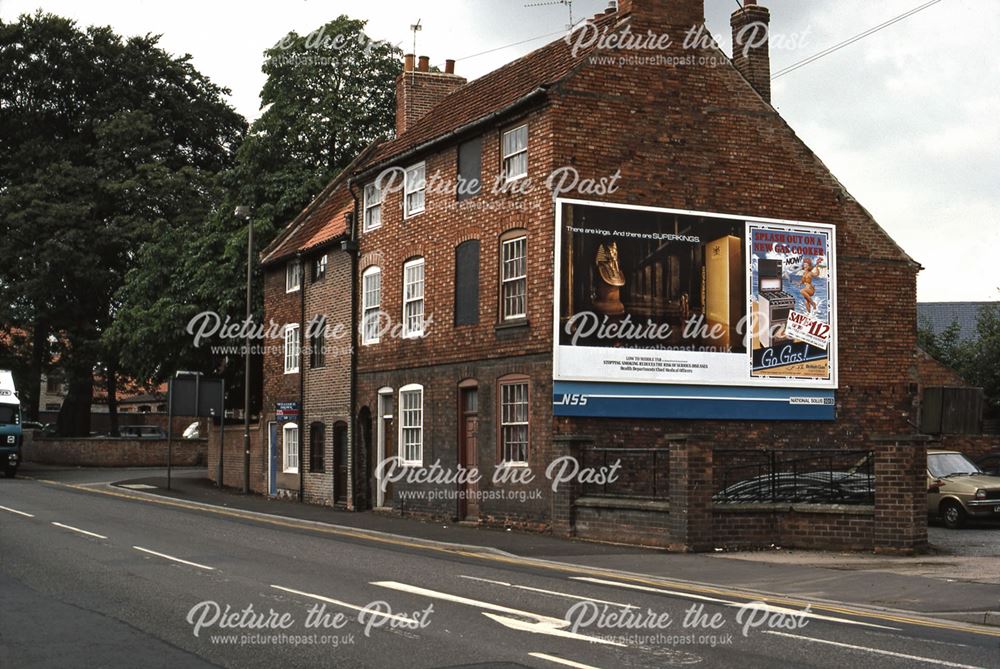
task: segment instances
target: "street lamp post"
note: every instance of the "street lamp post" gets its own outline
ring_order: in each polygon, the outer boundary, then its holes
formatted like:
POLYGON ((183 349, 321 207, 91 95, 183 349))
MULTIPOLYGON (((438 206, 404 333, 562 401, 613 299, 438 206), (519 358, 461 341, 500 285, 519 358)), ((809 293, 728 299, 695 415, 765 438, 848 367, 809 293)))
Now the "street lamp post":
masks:
POLYGON ((251 341, 249 324, 251 317, 253 238, 253 229, 250 214, 250 208, 246 206, 238 206, 234 215, 247 221, 248 235, 247 269, 246 282, 246 313, 247 333, 245 345, 244 394, 243 477, 243 494, 249 494, 250 462, 250 361, 251 341))

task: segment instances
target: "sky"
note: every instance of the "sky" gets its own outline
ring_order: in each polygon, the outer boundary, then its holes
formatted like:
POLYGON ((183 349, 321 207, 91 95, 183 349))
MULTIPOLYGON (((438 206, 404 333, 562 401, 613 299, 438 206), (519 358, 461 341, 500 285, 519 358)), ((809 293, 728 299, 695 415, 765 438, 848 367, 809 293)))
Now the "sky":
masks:
MULTIPOLYGON (((912 258, 925 268, 918 277, 918 301, 1000 300, 1000 62, 993 47, 1000 24, 1000 3, 993 0, 942 0, 938 4, 774 81, 772 103, 796 132, 912 258)), ((122 35, 161 34, 161 46, 176 55, 191 54, 194 67, 231 91, 230 103, 250 121, 259 114, 262 53, 291 29, 305 35, 341 13, 367 20, 368 35, 412 51, 411 23, 421 22, 416 51, 441 66, 446 58, 457 58, 456 72, 472 80, 557 37, 569 23, 569 6, 544 0, 373 0, 363 3, 340 0, 285 0, 278 2, 223 0, 0 0, 0 17, 6 22, 38 9, 73 18, 83 25, 109 25, 122 35)), ((760 0, 771 12, 773 73, 927 2, 916 0, 760 0)), ((728 17, 739 0, 706 0, 707 25, 728 53, 731 41, 728 17)), ((572 11, 575 22, 605 9, 608 0, 573 0, 572 11)))

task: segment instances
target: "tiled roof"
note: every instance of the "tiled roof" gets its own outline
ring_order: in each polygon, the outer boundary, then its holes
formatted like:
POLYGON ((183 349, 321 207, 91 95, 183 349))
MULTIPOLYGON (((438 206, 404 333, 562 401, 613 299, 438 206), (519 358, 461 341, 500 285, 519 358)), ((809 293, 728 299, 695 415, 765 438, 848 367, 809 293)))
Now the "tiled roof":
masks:
MULTIPOLYGON (((566 78, 597 46, 577 50, 575 56, 568 40, 560 38, 532 52, 458 88, 436 105, 433 109, 399 137, 384 144, 366 161, 366 167, 382 163, 470 124, 488 117, 518 102, 537 89, 546 89, 566 78)), ((620 18, 618 14, 605 14, 593 19, 594 25, 601 27, 614 23, 620 18)))
POLYGON ((958 322, 960 329, 959 339, 963 341, 974 340, 977 336, 976 326, 980 309, 985 306, 992 305, 1000 305, 1000 302, 926 302, 917 304, 918 318, 918 323, 920 327, 930 328, 932 332, 939 335, 953 323, 958 322))
POLYGON ((262 253, 262 264, 267 265, 319 246, 339 237, 347 233, 345 215, 354 210, 353 197, 348 187, 348 178, 352 173, 354 168, 378 146, 374 144, 356 157, 354 161, 327 185, 323 190, 285 229, 262 253))

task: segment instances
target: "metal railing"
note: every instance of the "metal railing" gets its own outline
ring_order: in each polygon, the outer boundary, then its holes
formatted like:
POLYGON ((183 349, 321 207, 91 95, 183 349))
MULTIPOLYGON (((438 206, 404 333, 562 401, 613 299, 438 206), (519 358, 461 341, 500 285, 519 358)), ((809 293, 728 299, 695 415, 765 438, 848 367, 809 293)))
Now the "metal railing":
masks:
POLYGON ((602 483, 588 482, 581 483, 580 494, 586 496, 649 500, 664 500, 668 498, 669 490, 669 449, 640 448, 585 447, 580 450, 580 465, 582 469, 595 468, 607 473, 616 462, 621 464, 615 471, 616 476, 614 481, 606 480, 602 483))
POLYGON ((715 492, 713 499, 716 503, 809 503, 863 505, 874 505, 874 451, 717 449, 713 453, 715 492))

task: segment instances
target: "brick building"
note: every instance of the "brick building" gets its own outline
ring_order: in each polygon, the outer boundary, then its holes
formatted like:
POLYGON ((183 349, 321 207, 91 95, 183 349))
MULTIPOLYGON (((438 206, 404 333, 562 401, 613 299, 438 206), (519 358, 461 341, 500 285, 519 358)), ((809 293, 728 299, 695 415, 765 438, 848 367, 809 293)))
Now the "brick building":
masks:
MULTIPOLYGON (((298 422, 284 424, 305 463, 313 437, 301 425, 320 423, 348 425, 349 491, 333 483, 334 496, 351 507, 548 530, 565 535, 660 545, 686 550, 765 543, 908 551, 925 544, 924 441, 912 437, 917 384, 915 280, 919 269, 770 106, 768 44, 748 39, 747 26, 767 25, 768 10, 749 1, 732 16, 735 59, 731 60, 709 38, 689 39, 704 22, 704 0, 623 0, 582 29, 472 82, 407 56, 397 87, 397 137, 369 149, 299 216, 266 253, 266 317, 301 328, 318 313, 350 327, 356 346, 332 371, 309 368, 305 348, 269 352, 265 364, 265 410, 284 402, 298 422), (826 472, 825 488, 868 482, 860 498, 781 498, 772 489, 789 471, 826 472), (553 487, 549 467, 565 455, 598 473, 619 462, 616 481, 581 478, 553 487), (770 481, 770 498, 726 504, 741 475, 744 482, 770 481), (580 314, 589 314, 620 334, 581 335, 580 314), (390 484, 380 479, 379 463, 396 456, 406 477, 390 484), (634 346, 621 332, 632 321, 673 327, 638 335, 634 346), (336 279, 313 284, 308 270, 322 253, 336 279), (479 472, 479 481, 434 479, 435 471, 479 472)), ((276 473, 277 487, 326 502, 330 472, 313 475, 300 465, 296 474, 276 473)))
POLYGON ((263 253, 265 317, 278 328, 278 339, 269 339, 264 357, 263 421, 266 425, 263 458, 268 495, 293 497, 322 505, 352 507, 351 417, 352 339, 350 334, 353 257, 347 246, 355 202, 346 186, 346 171, 341 179, 335 180, 309 205, 263 253))

